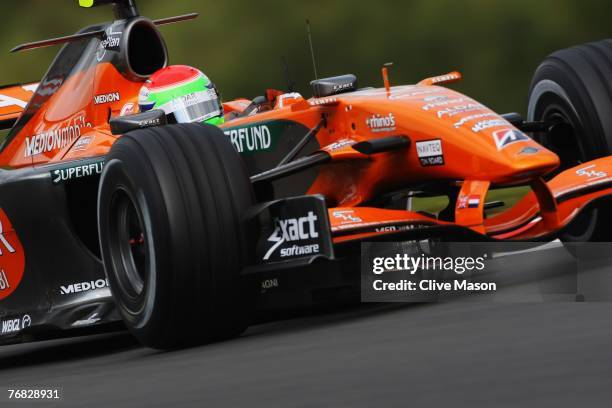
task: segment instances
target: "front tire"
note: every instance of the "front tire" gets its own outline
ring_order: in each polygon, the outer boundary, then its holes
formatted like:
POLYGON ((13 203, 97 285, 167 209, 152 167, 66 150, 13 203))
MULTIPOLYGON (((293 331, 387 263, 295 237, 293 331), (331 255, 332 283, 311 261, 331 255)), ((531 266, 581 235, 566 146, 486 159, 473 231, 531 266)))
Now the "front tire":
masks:
POLYGON ((98 217, 102 258, 117 307, 127 327, 142 344, 155 348, 166 349, 200 343, 239 334, 247 325, 246 313, 250 308, 248 294, 240 278, 240 272, 251 260, 249 232, 242 215, 254 202, 252 187, 242 160, 222 131, 212 125, 182 124, 134 131, 120 137, 110 150, 100 183, 98 199, 98 217))
MULTIPOLYGON (((528 121, 544 121, 555 124, 549 134, 539 136, 539 142, 559 155, 561 162, 560 171, 570 168, 594 159, 612 154, 612 74, 612 40, 604 40, 558 51, 547 57, 535 72, 529 91, 528 114, 528 121)), ((612 241, 612 232, 608 226, 612 220, 611 211, 598 208, 592 208, 581 215, 560 237, 563 242, 612 241)))

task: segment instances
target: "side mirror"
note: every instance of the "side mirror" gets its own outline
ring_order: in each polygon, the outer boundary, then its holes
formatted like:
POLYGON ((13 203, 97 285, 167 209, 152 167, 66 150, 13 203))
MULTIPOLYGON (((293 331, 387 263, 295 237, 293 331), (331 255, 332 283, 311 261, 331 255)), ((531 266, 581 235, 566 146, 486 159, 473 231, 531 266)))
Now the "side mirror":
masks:
POLYGON ((166 125, 167 121, 166 115, 164 111, 159 109, 154 109, 146 112, 130 115, 111 118, 109 122, 111 129, 112 135, 121 135, 133 130, 166 125))
POLYGON ((310 83, 313 92, 313 96, 318 98, 325 97, 357 90, 357 78, 354 74, 345 75, 315 80, 310 83))

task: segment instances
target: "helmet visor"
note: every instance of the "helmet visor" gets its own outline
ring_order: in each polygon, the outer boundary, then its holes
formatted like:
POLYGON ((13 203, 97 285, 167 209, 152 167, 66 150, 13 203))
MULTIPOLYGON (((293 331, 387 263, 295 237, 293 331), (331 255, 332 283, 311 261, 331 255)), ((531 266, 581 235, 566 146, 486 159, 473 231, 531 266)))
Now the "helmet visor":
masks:
POLYGON ((206 90, 189 94, 176 98, 171 102, 172 106, 167 113, 173 113, 178 123, 188 123, 203 122, 215 117, 222 115, 222 109, 215 89, 206 89, 206 90))

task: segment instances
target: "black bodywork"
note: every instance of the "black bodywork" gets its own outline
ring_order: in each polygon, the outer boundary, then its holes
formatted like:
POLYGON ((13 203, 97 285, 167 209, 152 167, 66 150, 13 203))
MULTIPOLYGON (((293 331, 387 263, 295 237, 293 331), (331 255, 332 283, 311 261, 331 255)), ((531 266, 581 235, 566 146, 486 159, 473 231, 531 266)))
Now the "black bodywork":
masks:
MULTIPOLYGON (((71 165, 65 164, 15 170, 0 170, 0 205, 10 219, 26 255, 25 269, 22 280, 15 292, 0 302, 0 319, 3 324, 0 328, 0 342, 5 343, 56 335, 53 331, 90 326, 119 320, 114 310, 103 267, 97 255, 95 217, 95 176, 55 185, 56 174, 71 165), (6 322, 19 318, 22 323, 18 329, 6 322), (89 189, 90 195, 83 195, 89 189)), ((78 164, 88 166, 97 161, 88 160, 78 164)))

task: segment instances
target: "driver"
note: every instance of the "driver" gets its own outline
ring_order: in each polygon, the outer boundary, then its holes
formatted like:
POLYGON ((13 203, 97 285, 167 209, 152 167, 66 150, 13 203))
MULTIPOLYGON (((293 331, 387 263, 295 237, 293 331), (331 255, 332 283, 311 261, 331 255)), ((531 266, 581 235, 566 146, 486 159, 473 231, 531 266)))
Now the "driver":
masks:
POLYGON ((206 123, 217 126, 224 123, 224 112, 217 89, 207 76, 199 70, 188 66, 180 65, 174 65, 161 69, 151 76, 140 90, 139 99, 140 112, 144 112, 153 109, 161 109, 166 113, 169 123, 206 123))

